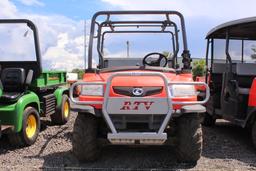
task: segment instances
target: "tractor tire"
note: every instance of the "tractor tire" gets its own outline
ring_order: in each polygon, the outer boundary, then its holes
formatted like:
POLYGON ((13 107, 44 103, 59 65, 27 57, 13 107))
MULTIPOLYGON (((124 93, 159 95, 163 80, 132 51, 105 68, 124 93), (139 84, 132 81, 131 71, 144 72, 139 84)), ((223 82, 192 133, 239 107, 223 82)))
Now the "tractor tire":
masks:
POLYGON ((252 140, 255 150, 256 148, 256 119, 253 124, 251 132, 252 140))
POLYGON ((20 131, 21 132, 8 134, 8 138, 11 145, 19 147, 25 146, 29 146, 35 143, 40 131, 40 117, 38 112, 35 108, 31 107, 28 107, 24 110, 23 115, 22 126, 22 130, 20 131))
POLYGON ((96 160, 99 156, 100 154, 101 148, 97 139, 97 133, 98 125, 96 117, 95 118, 92 114, 86 113, 79 113, 75 121, 73 131, 73 141, 72 139, 73 152, 77 159, 82 162, 87 161, 92 161, 96 160))
POLYGON ((177 129, 177 136, 176 153, 178 161, 180 162, 197 163, 197 162, 201 156, 202 148, 202 132, 201 125, 199 119, 199 117, 197 113, 190 113, 192 114, 187 114, 180 117, 176 119, 177 129))
POLYGON ((59 125, 63 125, 67 123, 70 117, 70 103, 69 98, 68 96, 64 94, 62 97, 62 99, 61 106, 58 108, 56 108, 56 112, 53 114, 49 116, 51 116, 51 120, 54 124, 59 125))
POLYGON ((211 115, 206 112, 205 112, 203 116, 202 123, 201 122, 202 125, 207 127, 214 126, 216 121, 216 119, 211 116, 211 115))

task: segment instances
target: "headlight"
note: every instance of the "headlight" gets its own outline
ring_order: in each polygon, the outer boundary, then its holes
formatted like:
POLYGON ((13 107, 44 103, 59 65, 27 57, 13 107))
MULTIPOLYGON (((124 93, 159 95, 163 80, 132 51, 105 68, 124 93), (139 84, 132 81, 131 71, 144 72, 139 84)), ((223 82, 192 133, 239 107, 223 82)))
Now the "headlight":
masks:
POLYGON ((83 85, 81 91, 81 95, 94 96, 103 96, 103 85, 83 85))
POLYGON ((176 97, 194 96, 198 95, 197 94, 195 88, 195 86, 193 85, 173 85, 169 87, 169 88, 171 95, 171 96, 176 97))

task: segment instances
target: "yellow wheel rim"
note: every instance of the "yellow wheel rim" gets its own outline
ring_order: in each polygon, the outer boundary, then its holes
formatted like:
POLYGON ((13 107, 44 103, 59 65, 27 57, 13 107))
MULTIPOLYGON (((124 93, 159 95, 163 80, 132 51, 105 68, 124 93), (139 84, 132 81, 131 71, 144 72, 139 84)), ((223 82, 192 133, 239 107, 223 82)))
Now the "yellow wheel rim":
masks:
POLYGON ((32 114, 30 114, 27 119, 26 132, 28 138, 31 138, 35 135, 37 127, 37 124, 35 116, 32 114))
POLYGON ((69 114, 69 104, 67 100, 64 105, 64 117, 67 118, 68 118, 69 114))

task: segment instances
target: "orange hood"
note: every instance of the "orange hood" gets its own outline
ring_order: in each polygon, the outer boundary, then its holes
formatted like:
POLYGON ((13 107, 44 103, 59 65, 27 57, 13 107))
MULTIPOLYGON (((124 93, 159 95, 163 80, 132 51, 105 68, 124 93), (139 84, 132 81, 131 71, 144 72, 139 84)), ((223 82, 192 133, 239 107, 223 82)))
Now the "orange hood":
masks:
MULTIPOLYGON (((160 86, 164 84, 163 79, 157 76, 117 76, 119 77, 115 77, 112 81, 112 86, 160 86)), ((92 73, 86 73, 84 76, 83 80, 87 82, 106 82, 107 80, 112 74, 117 73, 118 72, 108 72, 106 73, 98 73, 100 74, 92 73)), ((183 74, 169 73, 164 73, 169 80, 169 81, 180 82, 178 81, 185 82, 189 82, 193 81, 192 78, 192 74, 190 73, 183 74)), ((151 72, 153 71, 145 71, 137 70, 133 70, 128 72, 151 72)), ((120 71, 122 72, 126 72, 128 71, 120 71)))

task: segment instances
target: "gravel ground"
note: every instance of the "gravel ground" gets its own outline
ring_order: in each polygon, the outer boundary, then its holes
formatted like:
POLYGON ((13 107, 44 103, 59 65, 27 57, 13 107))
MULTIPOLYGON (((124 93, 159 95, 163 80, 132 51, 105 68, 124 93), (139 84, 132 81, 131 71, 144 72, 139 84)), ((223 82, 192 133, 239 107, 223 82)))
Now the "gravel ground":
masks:
POLYGON ((76 115, 77 114, 73 114, 70 121, 64 126, 52 126, 49 121, 45 120, 43 123, 43 128, 36 143, 32 146, 20 149, 13 148, 8 145, 8 139, 4 136, 0 141, 0 170, 66 170, 79 170, 82 168, 86 170, 119 170, 123 169, 132 170, 181 170, 185 169, 198 170, 256 170, 256 153, 252 146, 249 134, 244 130, 229 123, 221 121, 213 128, 203 128, 204 144, 202 156, 197 165, 183 164, 177 163, 175 158, 174 151, 165 147, 137 147, 113 146, 106 147, 103 151, 102 156, 97 162, 85 163, 79 163, 72 154, 71 149, 72 128, 76 115))

